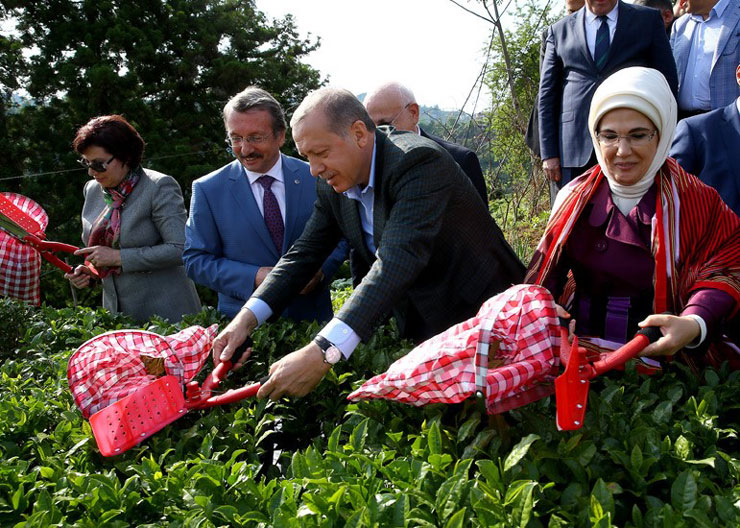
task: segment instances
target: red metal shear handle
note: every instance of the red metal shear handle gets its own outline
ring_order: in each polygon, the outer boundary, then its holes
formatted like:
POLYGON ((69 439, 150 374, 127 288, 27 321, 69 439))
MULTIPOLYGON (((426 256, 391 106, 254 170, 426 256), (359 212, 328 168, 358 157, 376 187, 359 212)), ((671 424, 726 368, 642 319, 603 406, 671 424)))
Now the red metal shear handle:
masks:
POLYGON ((212 392, 218 387, 232 367, 231 361, 222 361, 208 376, 201 387, 194 381, 187 384, 186 391, 186 407, 189 409, 201 409, 238 402, 242 400, 256 395, 261 385, 269 379, 267 375, 258 382, 236 389, 232 389, 220 395, 212 396, 212 392))
MULTIPOLYGON (((42 257, 56 267, 66 273, 71 273, 73 268, 53 254, 53 252, 60 252, 73 253, 79 249, 77 246, 63 243, 43 240, 37 236, 32 234, 28 234, 23 237, 22 241, 37 250, 42 257)), ((97 271, 89 266, 86 266, 91 276, 99 278, 97 271)))
POLYGON ((574 336, 572 345, 567 348, 567 332, 561 328, 561 361, 565 361, 565 370, 555 381, 557 424, 559 430, 576 430, 582 427, 586 410, 590 380, 596 376, 620 366, 640 353, 652 342, 656 341, 662 337, 662 333, 658 327, 647 327, 640 330, 633 339, 618 349, 593 364, 588 364, 585 350, 578 346, 578 337, 574 336))
POLYGON ((66 273, 72 272, 73 268, 69 265, 58 258, 51 252, 58 251, 72 253, 79 249, 75 246, 57 242, 53 242, 42 240, 35 235, 29 234, 22 238, 27 244, 37 250, 42 257, 56 267, 66 273))
POLYGON ((633 339, 612 353, 597 362, 593 363, 592 367, 594 372, 592 377, 603 374, 603 373, 618 367, 635 357, 650 344, 655 342, 662 337, 662 333, 658 327, 645 327, 637 332, 633 339))

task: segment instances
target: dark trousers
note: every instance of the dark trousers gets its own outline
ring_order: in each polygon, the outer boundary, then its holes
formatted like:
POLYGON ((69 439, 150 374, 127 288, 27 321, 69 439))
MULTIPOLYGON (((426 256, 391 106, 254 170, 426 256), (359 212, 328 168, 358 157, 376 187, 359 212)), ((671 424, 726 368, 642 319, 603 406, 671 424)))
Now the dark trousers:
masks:
POLYGON ((587 163, 580 167, 565 167, 561 166, 561 177, 560 181, 550 185, 551 205, 554 200, 554 195, 565 185, 578 176, 582 174, 598 163, 594 152, 592 151, 591 155, 587 163))

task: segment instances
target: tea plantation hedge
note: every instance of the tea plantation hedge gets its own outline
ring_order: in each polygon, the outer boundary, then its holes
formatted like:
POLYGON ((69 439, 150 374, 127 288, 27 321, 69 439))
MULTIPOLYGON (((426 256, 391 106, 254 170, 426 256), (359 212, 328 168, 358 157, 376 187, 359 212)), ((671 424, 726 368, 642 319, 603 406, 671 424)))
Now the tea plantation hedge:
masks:
MULTIPOLYGON (((740 374, 708 370, 700 378, 675 363, 662 376, 645 378, 631 370, 593 382, 585 428, 569 433, 557 432, 552 397, 492 420, 471 403, 418 408, 381 401, 348 404, 344 397, 371 373, 382 371, 391 361, 409 349, 388 325, 347 364, 339 366, 309 397, 272 403, 251 400, 225 408, 190 413, 123 455, 106 459, 99 454, 89 426, 74 405, 66 381, 66 359, 79 344, 104 331, 135 326, 127 318, 89 309, 32 309, 3 299, 0 303, 0 526, 202 526, 436 526, 445 527, 490 526, 511 527, 606 526, 666 527, 737 526, 740 502, 738 445, 740 374)), ((256 359, 228 383, 234 387, 262 376, 269 362, 306 342, 317 328, 280 322, 255 333, 256 359)), ((220 321, 211 309, 175 327, 154 319, 146 328, 165 335, 185 326, 220 321)))

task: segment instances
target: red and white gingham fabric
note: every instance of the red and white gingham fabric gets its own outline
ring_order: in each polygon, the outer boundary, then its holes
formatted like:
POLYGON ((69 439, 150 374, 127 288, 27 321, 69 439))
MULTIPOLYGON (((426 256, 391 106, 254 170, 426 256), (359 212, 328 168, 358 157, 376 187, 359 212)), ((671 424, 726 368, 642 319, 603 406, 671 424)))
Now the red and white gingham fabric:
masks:
POLYGON ((499 350, 489 358, 484 389, 488 413, 493 414, 521 406, 553 393, 552 382, 558 371, 559 363, 555 352, 559 346, 560 333, 554 300, 547 289, 534 285, 517 285, 486 301, 476 316, 426 341, 392 364, 385 373, 374 377, 348 396, 349 400, 384 398, 419 405, 434 403, 459 403, 476 393, 476 363, 485 368, 485 359, 480 346, 495 341, 499 341, 499 350))
POLYGON ((84 343, 70 357, 67 372, 69 385, 75 402, 85 418, 155 381, 158 377, 148 374, 140 355, 163 359, 166 374, 176 376, 182 385, 192 380, 206 362, 218 328, 215 324, 207 328, 192 326, 170 336, 164 336, 140 330, 123 330, 104 333, 84 343))
MULTIPOLYGON (((4 231, 0 229, 0 296, 5 296, 21 300, 34 305, 39 305, 41 301, 40 294, 40 281, 41 259, 39 254, 34 248, 22 243, 4 231)), ((45 230, 48 224, 48 215, 40 205, 29 198, 15 193, 4 192, 1 194, 39 224, 41 234, 45 230)))

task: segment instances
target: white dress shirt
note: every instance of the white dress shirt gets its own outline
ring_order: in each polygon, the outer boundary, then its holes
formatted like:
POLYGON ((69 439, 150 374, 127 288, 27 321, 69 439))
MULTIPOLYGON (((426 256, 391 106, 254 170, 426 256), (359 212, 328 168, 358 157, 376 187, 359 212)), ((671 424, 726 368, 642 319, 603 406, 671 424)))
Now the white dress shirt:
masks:
POLYGON ((679 100, 679 108, 688 111, 707 111, 712 110, 709 83, 713 59, 717 48, 722 28, 722 18, 731 0, 719 0, 711 10, 708 17, 705 21, 701 15, 689 14, 693 25, 689 55, 684 76, 680 81, 679 100))
POLYGON ((260 212, 264 218, 263 202, 264 196, 264 187, 256 181, 261 177, 265 175, 271 176, 274 180, 270 188, 277 200, 283 221, 284 226, 286 221, 286 206, 285 187, 282 166, 282 156, 280 156, 274 166, 265 173, 255 173, 244 168, 246 174, 254 197, 260 212))

